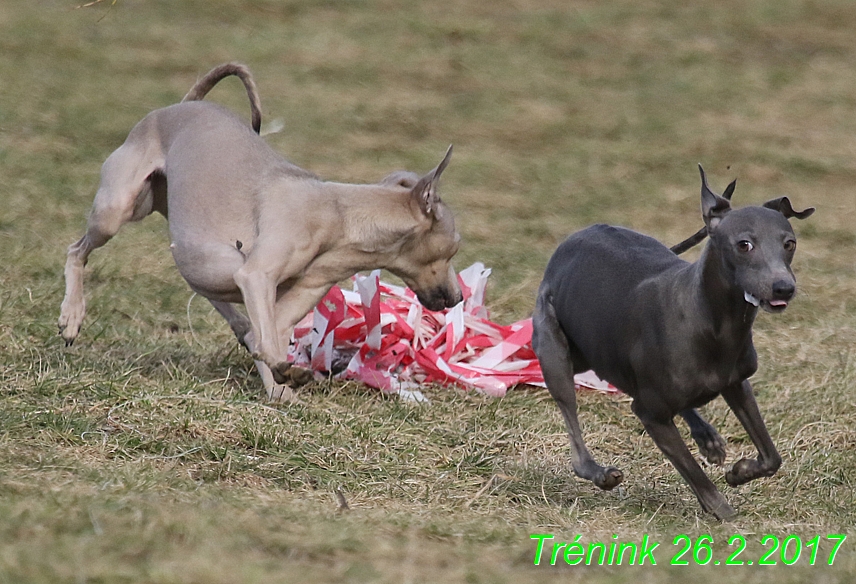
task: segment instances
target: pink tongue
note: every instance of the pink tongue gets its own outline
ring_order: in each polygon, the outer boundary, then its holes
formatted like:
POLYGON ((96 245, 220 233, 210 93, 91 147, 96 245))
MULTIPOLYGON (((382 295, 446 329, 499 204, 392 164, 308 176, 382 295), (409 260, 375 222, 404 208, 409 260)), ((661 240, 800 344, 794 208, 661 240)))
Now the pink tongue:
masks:
POLYGON ((788 304, 788 302, 783 300, 772 300, 768 303, 772 306, 776 307, 785 306, 785 308, 788 304))

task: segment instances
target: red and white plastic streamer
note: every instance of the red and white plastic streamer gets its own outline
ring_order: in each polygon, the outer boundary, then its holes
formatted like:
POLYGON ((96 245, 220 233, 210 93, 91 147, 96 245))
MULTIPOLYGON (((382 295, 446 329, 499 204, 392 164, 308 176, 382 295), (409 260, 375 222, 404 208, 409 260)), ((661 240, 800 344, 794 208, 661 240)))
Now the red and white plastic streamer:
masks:
MULTIPOLYGON (((508 388, 521 383, 544 386, 543 374, 531 346, 532 322, 526 319, 504 326, 491 322, 484 304, 485 289, 491 270, 477 263, 459 273, 458 278, 464 300, 452 308, 437 312, 424 309, 410 289, 381 282, 379 270, 367 276, 355 275, 353 292, 334 286, 311 313, 296 326, 289 354, 289 361, 320 373, 343 369, 336 377, 358 380, 387 392, 421 396, 415 389, 422 383, 452 384, 498 397, 504 396, 508 388)), ((577 385, 605 391, 617 391, 614 387, 588 372, 575 377, 577 385)))

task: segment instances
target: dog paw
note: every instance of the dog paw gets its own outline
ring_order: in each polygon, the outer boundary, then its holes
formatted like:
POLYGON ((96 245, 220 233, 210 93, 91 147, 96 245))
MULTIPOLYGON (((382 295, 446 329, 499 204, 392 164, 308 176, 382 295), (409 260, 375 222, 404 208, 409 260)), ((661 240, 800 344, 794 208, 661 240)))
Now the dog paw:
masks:
POLYGON ((735 487, 746 483, 760 476, 757 460, 753 459, 743 458, 735 463, 725 474, 726 481, 730 486, 735 487))
POLYGON ((719 434, 714 431, 712 435, 707 436, 706 439, 697 441, 700 453, 704 456, 706 460, 712 464, 721 465, 726 461, 726 442, 719 434))
POLYGON ((62 313, 58 321, 58 327, 60 336, 65 340, 65 344, 67 347, 72 345, 79 333, 82 320, 82 316, 78 318, 74 318, 64 313, 62 313))
POLYGON ((287 385, 281 384, 277 384, 267 390, 267 397, 269 401, 275 402, 286 403, 295 401, 295 396, 292 388, 287 385))
POLYGON ((623 480, 623 473, 615 467, 610 467, 603 469, 602 473, 593 481, 601 490, 611 490, 621 483, 623 480))
POLYGON ((727 521, 732 519, 738 515, 737 511, 732 507, 723 498, 709 509, 706 510, 714 515, 719 521, 727 521))
POLYGON ((292 366, 288 371, 286 375, 289 380, 289 384, 294 388, 301 387, 314 380, 314 375, 311 370, 300 367, 292 366))
POLYGON ((725 460, 725 439, 717 432, 715 428, 701 418, 696 411, 692 411, 692 415, 687 420, 693 440, 698 445, 698 449, 702 456, 711 464, 721 465, 725 460))
POLYGON ((64 339, 66 348, 72 346, 77 335, 65 332, 68 331, 68 327, 60 323, 58 326, 58 334, 64 339))
POLYGON ((292 367, 292 364, 287 362, 280 362, 270 368, 273 376, 276 383, 283 385, 288 384, 290 380, 289 371, 292 367))

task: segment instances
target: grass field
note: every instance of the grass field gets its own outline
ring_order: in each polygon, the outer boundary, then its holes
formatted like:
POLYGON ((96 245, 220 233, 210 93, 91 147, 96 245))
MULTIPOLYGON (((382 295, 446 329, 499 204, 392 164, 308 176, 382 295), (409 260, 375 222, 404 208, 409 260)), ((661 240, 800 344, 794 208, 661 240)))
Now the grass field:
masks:
MULTIPOLYGON (((1 583, 472 582, 851 582, 856 569, 856 13, 850 0, 696 0, 292 1, 120 0, 75 10, 76 0, 0 2, 0 573, 1 583), (290 160, 327 178, 369 183, 400 167, 425 173, 453 142, 456 152, 440 186, 464 237, 457 268, 481 261, 493 269, 487 300, 494 320, 505 323, 528 316, 547 259, 564 236, 595 221, 626 225, 674 244, 700 227, 697 162, 703 163, 716 190, 738 177, 735 205, 755 204, 786 193, 798 208, 817 206, 812 219, 794 224, 800 242, 794 265, 801 292, 784 315, 760 314, 754 330, 761 366, 753 380, 758 401, 785 462, 777 475, 732 490, 718 467, 706 469, 741 515, 725 525, 702 513, 689 489, 644 433, 624 398, 581 392, 581 417, 589 444, 598 460, 623 468, 626 483, 610 493, 572 477, 567 439, 558 410, 544 390, 521 388, 500 399, 426 386, 430 406, 412 406, 358 384, 318 383, 301 390, 299 404, 266 404, 251 361, 207 302, 192 295, 172 264, 165 223, 158 215, 131 226, 91 258, 87 271, 88 315, 79 341, 67 350, 56 333, 66 247, 81 235, 103 161, 147 111, 178 101, 201 73, 228 59, 248 63, 260 88, 265 123, 281 120, 285 129, 266 138, 290 160), (556 567, 532 565, 539 532, 561 541, 659 541, 655 567, 556 567), (715 560, 725 562, 737 533, 748 542, 738 560, 759 562, 764 534, 801 537, 803 553, 793 566, 747 566, 668 567, 679 535, 712 537, 715 560), (849 534, 830 567, 828 534, 849 534), (821 535, 816 565, 810 566, 808 541, 821 535), (351 509, 339 510, 337 489, 351 509)), ((703 411, 729 441, 729 463, 754 451, 735 417, 718 400, 703 411)), ((217 86, 210 98, 248 116, 247 98, 235 79, 217 86)))

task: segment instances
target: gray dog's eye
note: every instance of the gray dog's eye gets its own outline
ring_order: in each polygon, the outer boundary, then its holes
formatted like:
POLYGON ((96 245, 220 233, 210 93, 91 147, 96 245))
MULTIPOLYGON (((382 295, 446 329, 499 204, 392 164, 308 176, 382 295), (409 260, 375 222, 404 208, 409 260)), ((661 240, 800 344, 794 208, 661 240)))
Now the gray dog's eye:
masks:
POLYGON ((746 240, 742 240, 737 243, 737 247, 739 251, 744 252, 748 252, 754 249, 754 245, 750 241, 746 240))
POLYGON ((796 241, 792 240, 786 240, 784 244, 784 249, 789 252, 791 252, 795 250, 796 245, 796 241))

